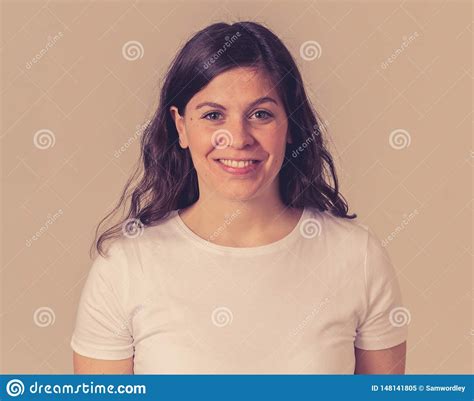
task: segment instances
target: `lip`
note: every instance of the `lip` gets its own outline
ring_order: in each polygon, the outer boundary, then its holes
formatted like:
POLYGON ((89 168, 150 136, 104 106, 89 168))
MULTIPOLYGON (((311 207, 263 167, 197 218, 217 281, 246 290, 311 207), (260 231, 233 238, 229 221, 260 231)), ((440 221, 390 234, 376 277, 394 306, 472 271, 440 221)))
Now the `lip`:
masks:
POLYGON ((262 160, 258 158, 246 157, 218 157, 220 158, 215 158, 212 160, 223 160, 221 159, 227 160, 244 161, 252 161, 250 160, 262 161, 262 160))
MULTIPOLYGON (((236 168, 224 165, 223 163, 219 162, 219 159, 213 159, 213 160, 218 166, 220 168, 227 173, 238 176, 242 176, 251 175, 255 173, 259 168, 263 161, 259 160, 255 163, 253 163, 243 168, 236 168)), ((248 160, 257 160, 255 159, 238 159, 243 161, 248 160)))

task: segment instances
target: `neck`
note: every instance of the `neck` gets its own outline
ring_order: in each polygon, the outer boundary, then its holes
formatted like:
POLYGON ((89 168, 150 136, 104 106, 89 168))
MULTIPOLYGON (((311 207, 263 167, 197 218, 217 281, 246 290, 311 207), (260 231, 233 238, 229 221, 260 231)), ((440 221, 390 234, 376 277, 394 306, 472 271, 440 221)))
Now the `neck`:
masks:
POLYGON ((180 212, 180 216, 185 224, 199 236, 211 242, 221 245, 239 247, 250 247, 268 244, 286 236, 296 225, 301 215, 301 210, 292 209, 283 204, 279 198, 267 199, 255 199, 244 201, 236 201, 215 197, 208 200, 200 199, 194 204, 180 212))

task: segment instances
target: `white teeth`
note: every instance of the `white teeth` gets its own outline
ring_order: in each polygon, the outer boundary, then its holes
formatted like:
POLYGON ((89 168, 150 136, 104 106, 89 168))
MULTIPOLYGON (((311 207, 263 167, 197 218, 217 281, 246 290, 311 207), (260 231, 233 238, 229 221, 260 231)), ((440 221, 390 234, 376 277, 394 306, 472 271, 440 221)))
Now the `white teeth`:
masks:
POLYGON ((223 159, 219 159, 219 163, 220 162, 225 165, 235 168, 244 168, 254 163, 255 162, 251 160, 247 161, 240 161, 223 159))

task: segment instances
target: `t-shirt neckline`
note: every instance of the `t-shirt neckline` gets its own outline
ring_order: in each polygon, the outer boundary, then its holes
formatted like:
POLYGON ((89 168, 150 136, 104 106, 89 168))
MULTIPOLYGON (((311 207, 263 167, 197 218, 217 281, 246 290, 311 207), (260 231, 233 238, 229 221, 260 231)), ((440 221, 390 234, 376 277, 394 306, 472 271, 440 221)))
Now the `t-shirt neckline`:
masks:
POLYGON ((233 247, 216 244, 206 240, 195 233, 186 225, 179 215, 178 210, 174 210, 174 215, 171 219, 185 237, 196 245, 206 250, 211 252, 224 254, 243 255, 247 256, 252 255, 266 254, 278 250, 285 250, 289 245, 291 243, 300 236, 300 227, 302 223, 307 217, 308 210, 305 206, 301 215, 295 227, 284 237, 271 243, 254 247, 233 247))

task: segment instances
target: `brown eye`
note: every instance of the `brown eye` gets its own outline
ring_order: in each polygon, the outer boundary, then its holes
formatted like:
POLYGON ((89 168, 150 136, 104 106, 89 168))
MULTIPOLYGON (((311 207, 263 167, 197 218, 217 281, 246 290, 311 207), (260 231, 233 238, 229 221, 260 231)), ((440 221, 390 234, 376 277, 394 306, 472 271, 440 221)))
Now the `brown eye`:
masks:
POLYGON ((218 112, 210 112, 203 116, 204 119, 212 120, 216 120, 219 118, 213 118, 216 116, 221 114, 218 112), (209 117, 211 118, 208 118, 209 117))
POLYGON ((255 116, 260 116, 262 117, 257 117, 257 119, 264 120, 268 119, 268 118, 272 117, 272 114, 264 110, 259 110, 254 113, 255 116))

